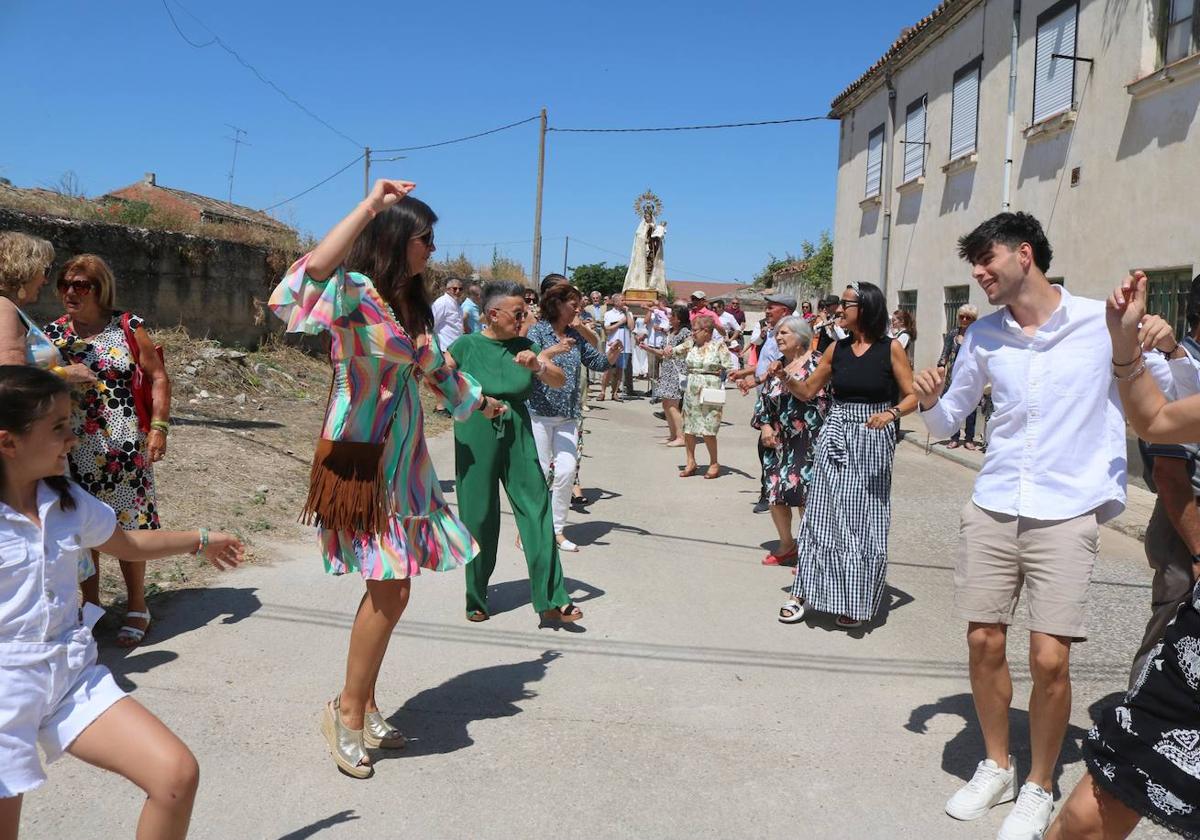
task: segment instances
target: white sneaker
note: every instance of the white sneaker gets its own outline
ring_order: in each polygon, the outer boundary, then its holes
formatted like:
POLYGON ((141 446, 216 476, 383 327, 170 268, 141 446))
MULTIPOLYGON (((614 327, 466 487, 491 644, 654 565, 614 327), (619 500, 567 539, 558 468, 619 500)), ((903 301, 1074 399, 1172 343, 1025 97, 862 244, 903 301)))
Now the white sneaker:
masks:
POLYGON ((947 802, 945 808, 946 813, 956 819, 967 821, 979 818, 995 805, 1015 799, 1015 773, 1013 769, 1013 760, 1011 755, 1008 760, 1009 769, 1002 769, 990 758, 980 762, 971 780, 954 794, 947 802))
POLYGON ((1038 785, 1028 781, 1021 788, 1015 806, 1003 822, 996 840, 1041 840, 1049 824, 1053 809, 1053 795, 1038 785))

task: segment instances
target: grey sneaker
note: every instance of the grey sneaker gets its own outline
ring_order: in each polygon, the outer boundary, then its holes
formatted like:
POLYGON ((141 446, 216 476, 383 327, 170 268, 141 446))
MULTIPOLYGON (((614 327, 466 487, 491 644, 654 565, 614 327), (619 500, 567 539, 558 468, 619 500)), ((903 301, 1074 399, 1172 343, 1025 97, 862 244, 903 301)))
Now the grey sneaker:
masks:
POLYGON ((1053 795, 1038 785, 1028 781, 1021 788, 1015 805, 1004 821, 997 836, 997 840, 1041 840, 1049 824, 1053 809, 1053 795))
POLYGON ((946 813, 956 819, 967 821, 979 818, 997 804, 1013 800, 1015 796, 1015 773, 1012 767, 1013 761, 1010 755, 1008 769, 1001 768, 989 758, 979 763, 972 779, 949 799, 945 807, 946 813))

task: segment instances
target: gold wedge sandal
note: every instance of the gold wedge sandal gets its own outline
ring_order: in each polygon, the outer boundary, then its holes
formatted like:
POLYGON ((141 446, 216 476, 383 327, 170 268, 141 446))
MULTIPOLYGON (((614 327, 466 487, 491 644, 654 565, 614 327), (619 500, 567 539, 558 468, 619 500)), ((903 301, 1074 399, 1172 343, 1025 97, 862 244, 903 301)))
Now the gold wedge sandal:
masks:
POLYGON ((342 772, 354 778, 365 779, 373 775, 374 771, 364 746, 364 730, 351 730, 342 723, 339 710, 340 696, 326 703, 322 718, 321 729, 334 762, 342 772))
POLYGON ((364 719, 363 742, 366 747, 372 749, 378 748, 385 749, 403 749, 406 744, 406 738, 401 732, 388 724, 381 712, 366 712, 364 719))

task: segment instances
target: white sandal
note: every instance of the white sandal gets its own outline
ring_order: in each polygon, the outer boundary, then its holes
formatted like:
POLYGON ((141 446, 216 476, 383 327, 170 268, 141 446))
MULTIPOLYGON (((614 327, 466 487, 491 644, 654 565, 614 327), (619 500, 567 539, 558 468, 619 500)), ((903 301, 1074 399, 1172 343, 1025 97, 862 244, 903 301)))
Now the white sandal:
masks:
POLYGON ((806 606, 803 601, 795 598, 789 598, 787 602, 780 608, 778 619, 780 623, 790 624, 797 623, 802 621, 806 612, 806 606))
POLYGON ((560 552, 566 552, 577 553, 579 550, 579 546, 563 536, 557 543, 560 552))
POLYGON ((143 619, 147 622, 145 629, 125 624, 118 631, 116 639, 119 646, 126 648, 133 648, 140 644, 145 637, 150 627, 152 619, 151 614, 147 611, 130 611, 125 614, 125 618, 143 619))

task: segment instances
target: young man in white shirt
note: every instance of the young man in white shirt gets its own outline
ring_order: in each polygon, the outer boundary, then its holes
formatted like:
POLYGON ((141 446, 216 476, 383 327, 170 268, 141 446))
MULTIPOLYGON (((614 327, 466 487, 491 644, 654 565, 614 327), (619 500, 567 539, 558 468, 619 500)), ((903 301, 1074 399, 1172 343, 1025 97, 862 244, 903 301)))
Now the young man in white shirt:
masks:
POLYGON ((622 349, 616 363, 605 372, 601 387, 600 401, 603 401, 606 387, 611 387, 612 399, 618 400, 617 390, 624 380, 626 397, 632 395, 632 357, 634 317, 625 305, 623 294, 617 293, 610 297, 610 307, 604 315, 603 325, 606 337, 606 346, 610 347, 619 341, 622 349))
POLYGON ((451 276, 446 282, 443 294, 432 303, 432 311, 434 319, 434 331, 440 348, 444 351, 464 332, 463 317, 461 307, 464 297, 464 285, 462 280, 451 276))
POLYGON ((1053 811, 1052 778, 1072 709, 1069 658, 1072 642, 1086 639, 1084 616, 1087 592, 1098 547, 1098 524, 1122 512, 1125 501, 1126 451, 1124 421, 1111 372, 1111 350, 1102 301, 1074 297, 1045 278, 1053 253, 1038 221, 1026 213, 1002 213, 959 240, 959 250, 991 304, 1002 307, 969 327, 956 361, 949 391, 939 399, 945 372, 935 367, 921 372, 913 381, 926 425, 934 436, 948 437, 975 407, 990 382, 995 410, 989 429, 989 447, 970 502, 963 509, 955 577, 955 615, 967 621, 971 687, 987 754, 971 781, 947 801, 946 813, 963 821, 983 816, 992 806, 1015 798, 1016 778, 1009 750, 1008 714, 1013 690, 1006 654, 1007 632, 1024 582, 1029 613, 1029 660, 1033 683, 1029 706, 1032 767, 998 835, 1000 840, 1040 839, 1053 811))

